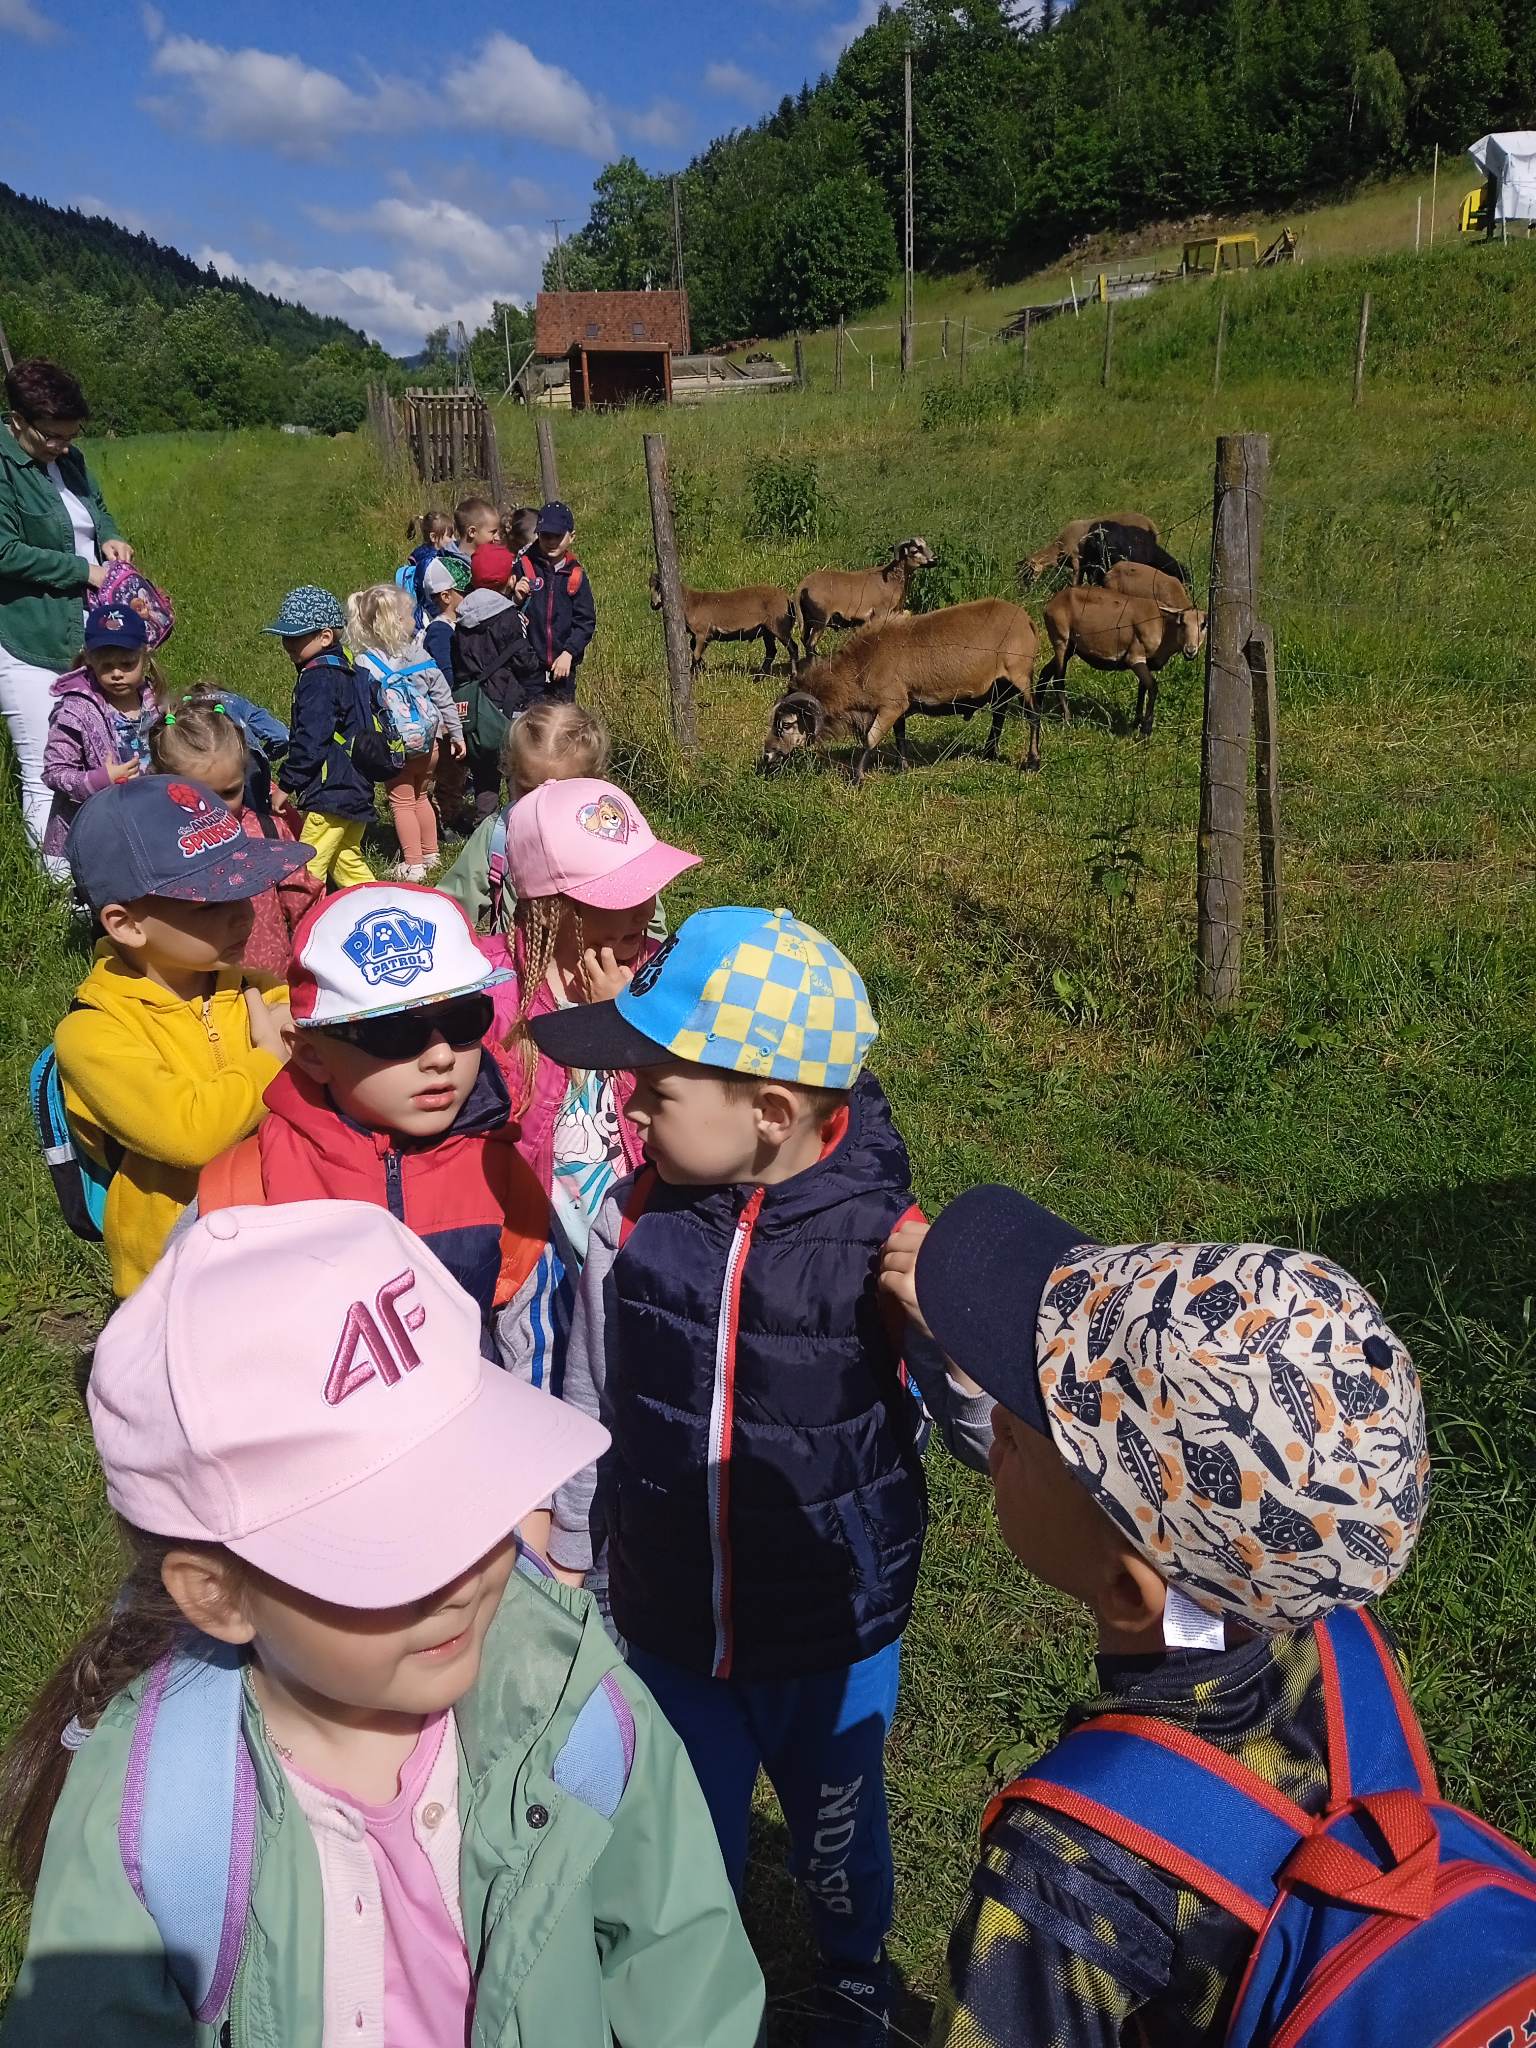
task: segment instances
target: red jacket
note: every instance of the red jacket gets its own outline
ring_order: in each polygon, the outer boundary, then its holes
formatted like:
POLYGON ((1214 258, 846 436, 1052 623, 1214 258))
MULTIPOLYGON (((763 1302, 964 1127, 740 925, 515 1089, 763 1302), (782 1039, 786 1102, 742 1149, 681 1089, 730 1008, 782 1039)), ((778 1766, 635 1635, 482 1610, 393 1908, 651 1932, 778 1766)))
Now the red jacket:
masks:
POLYGON ((236 1204, 334 1199, 369 1202, 386 1208, 427 1243, 482 1309, 485 1354, 492 1358, 495 1310, 510 1300, 537 1265, 549 1239, 548 1200, 519 1153, 506 1084, 494 1059, 486 1058, 471 1092, 451 1129, 435 1140, 402 1144, 393 1134, 365 1129, 338 1112, 324 1087, 291 1064, 266 1089, 267 1116, 257 1130, 203 1169, 197 1197, 201 1213, 236 1204))

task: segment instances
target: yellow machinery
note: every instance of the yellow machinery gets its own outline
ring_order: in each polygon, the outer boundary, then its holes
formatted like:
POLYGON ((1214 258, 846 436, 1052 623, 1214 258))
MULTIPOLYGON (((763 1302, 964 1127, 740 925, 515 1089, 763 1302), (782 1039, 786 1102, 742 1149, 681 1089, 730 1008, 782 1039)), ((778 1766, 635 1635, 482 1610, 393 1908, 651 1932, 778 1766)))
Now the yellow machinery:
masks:
POLYGON ((1480 234, 1492 235, 1498 198, 1495 180, 1489 179, 1466 193, 1461 203, 1459 220, 1460 232, 1465 235, 1480 234))
POLYGON ((1233 234, 1194 239, 1184 243, 1181 269, 1185 274, 1212 273, 1257 265, 1260 259, 1258 237, 1253 234, 1233 234))

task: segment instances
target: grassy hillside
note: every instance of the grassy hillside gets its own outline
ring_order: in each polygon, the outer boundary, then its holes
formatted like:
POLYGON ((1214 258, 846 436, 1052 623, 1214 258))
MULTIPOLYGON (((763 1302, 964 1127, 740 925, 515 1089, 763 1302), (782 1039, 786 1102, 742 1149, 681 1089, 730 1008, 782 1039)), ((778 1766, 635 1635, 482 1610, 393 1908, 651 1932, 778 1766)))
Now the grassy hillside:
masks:
MULTIPOLYGON (((1235 290, 1228 382, 1213 401, 1203 354, 1215 302, 1195 288, 1118 312, 1116 382, 1099 390, 1097 315, 1037 336, 1026 378, 1015 358, 979 359, 961 402, 955 363, 913 385, 760 398, 667 416, 557 419, 562 491, 575 505, 601 623, 581 688, 613 721, 626 780, 661 828, 708 856, 672 893, 674 917, 705 901, 781 901, 837 936, 866 971, 883 1029, 874 1061, 911 1142, 921 1199, 931 1208, 977 1178, 1010 1179, 1108 1239, 1165 1233, 1302 1240, 1372 1280, 1426 1373, 1439 1471, 1431 1528, 1389 1614, 1412 1656, 1417 1695, 1452 1791, 1536 1843, 1536 1747, 1527 1710, 1536 1464, 1531 1295, 1536 1079, 1528 1001, 1536 959, 1531 853, 1536 794, 1536 596, 1520 537, 1536 529, 1530 386, 1473 384, 1467 347, 1471 287, 1507 297, 1516 345, 1533 302, 1536 251, 1458 251, 1374 270, 1381 353, 1361 412, 1348 404, 1349 309, 1365 273, 1316 267, 1235 290), (979 761, 975 726, 948 720, 913 729, 920 766, 852 790, 835 760, 764 781, 751 772, 772 696, 738 649, 712 652, 700 690, 701 756, 681 764, 665 742, 660 627, 645 598, 651 557, 639 432, 661 425, 679 478, 687 577, 708 586, 873 560, 897 536, 922 530, 941 552, 932 595, 1009 594, 1014 560, 1069 516, 1129 504, 1149 511, 1204 581, 1214 435, 1244 427, 1272 436, 1263 605, 1280 645, 1289 950, 1271 969, 1251 950, 1245 1004, 1215 1024, 1190 999, 1201 678, 1180 663, 1167 670, 1154 739, 1128 738, 1129 684, 1076 671, 1072 728, 1048 725, 1041 776, 979 761), (791 543, 746 537, 753 477, 784 456, 818 463, 820 533, 791 543), (923 405, 941 373, 952 405, 923 405)), ((24 1073, 84 968, 81 938, 21 858, 11 806, 0 819, 0 903, 8 936, 0 996, 6 1167, 0 1379, 12 1419, 0 1465, 8 1549, 0 1565, 0 1721, 7 1722, 109 1587, 111 1545, 73 1384, 77 1345, 105 1308, 100 1258, 63 1236, 24 1125, 24 1073)), ((992 1534, 987 1487, 933 1456, 935 1519, 892 1762, 900 1884, 895 1952, 917 1990, 933 1988, 989 1783, 1042 1740, 1089 1677, 1083 1621, 1019 1579, 992 1534)), ((415 491, 382 481, 363 442, 305 443, 257 434, 136 441, 98 450, 115 513, 179 601, 169 667, 283 702, 281 657, 256 631, 289 583, 317 579, 340 591, 392 567, 415 491)), ((782 1999, 802 1962, 767 1809, 753 1918, 782 1999)), ((532 473, 532 422, 509 410, 502 425, 507 472, 532 473)))

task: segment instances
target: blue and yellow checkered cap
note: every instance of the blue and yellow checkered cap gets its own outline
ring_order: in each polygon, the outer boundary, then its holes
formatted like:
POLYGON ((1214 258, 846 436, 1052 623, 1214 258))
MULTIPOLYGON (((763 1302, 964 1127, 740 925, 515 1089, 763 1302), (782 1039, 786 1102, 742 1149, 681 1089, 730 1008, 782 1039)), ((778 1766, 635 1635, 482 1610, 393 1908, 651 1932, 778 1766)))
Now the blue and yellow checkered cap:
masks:
POLYGON ((632 1028, 673 1057, 744 1074, 791 1081, 806 1087, 849 1088, 855 1083, 878 1030, 862 978, 844 954, 823 935, 782 910, 724 907, 694 913, 615 1000, 615 1009, 632 1028))

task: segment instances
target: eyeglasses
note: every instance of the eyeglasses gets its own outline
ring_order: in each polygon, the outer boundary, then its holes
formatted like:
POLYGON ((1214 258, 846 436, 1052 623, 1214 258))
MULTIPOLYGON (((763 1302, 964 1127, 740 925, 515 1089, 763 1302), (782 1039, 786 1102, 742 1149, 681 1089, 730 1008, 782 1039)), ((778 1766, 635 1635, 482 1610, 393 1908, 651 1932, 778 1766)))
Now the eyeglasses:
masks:
POLYGON ((66 434, 46 431, 40 424, 21 414, 12 414, 13 425, 20 427, 41 445, 63 451, 69 448, 76 437, 77 429, 66 434))
POLYGON ((467 1050, 482 1041, 494 1018, 494 1004, 489 994, 477 993, 438 1004, 377 1017, 331 1023, 311 1028, 355 1047, 370 1058, 391 1063, 419 1057, 439 1033, 453 1051, 467 1050))

